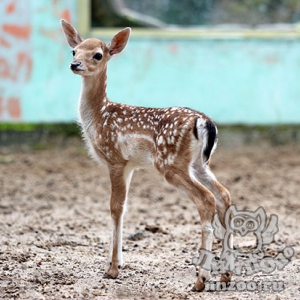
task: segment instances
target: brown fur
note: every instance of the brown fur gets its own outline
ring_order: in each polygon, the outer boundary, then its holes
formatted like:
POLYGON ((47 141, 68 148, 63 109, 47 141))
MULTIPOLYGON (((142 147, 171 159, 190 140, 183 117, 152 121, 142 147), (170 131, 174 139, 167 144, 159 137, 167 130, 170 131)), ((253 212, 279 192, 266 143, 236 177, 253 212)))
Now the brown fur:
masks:
MULTIPOLYGON (((82 76, 83 81, 79 107, 80 121, 85 139, 93 157, 104 162, 108 167, 111 183, 111 192, 110 209, 114 227, 107 275, 115 279, 119 273, 118 267, 122 262, 122 226, 124 210, 131 176, 135 168, 146 167, 153 167, 164 176, 169 183, 186 193, 195 204, 199 214, 202 226, 202 243, 200 247, 210 251, 212 246, 212 232, 211 223, 216 209, 222 221, 225 212, 231 202, 229 192, 216 179, 209 169, 208 162, 203 160, 203 152, 207 142, 206 121, 214 122, 201 112, 185 108, 171 108, 161 109, 132 106, 111 102, 106 96, 107 63, 113 55, 122 51, 126 45, 130 34, 130 29, 126 28, 113 37, 112 41, 106 45, 103 41, 96 39, 83 40, 75 29, 68 22, 62 21, 62 26, 69 45, 74 48, 73 72, 82 76), (101 60, 94 59, 97 52, 103 56, 101 60)), ((210 277, 210 272, 205 270, 199 265, 199 274, 195 286, 195 290, 203 290, 205 281, 210 277)), ((230 281, 230 276, 222 275, 221 281, 230 281)))

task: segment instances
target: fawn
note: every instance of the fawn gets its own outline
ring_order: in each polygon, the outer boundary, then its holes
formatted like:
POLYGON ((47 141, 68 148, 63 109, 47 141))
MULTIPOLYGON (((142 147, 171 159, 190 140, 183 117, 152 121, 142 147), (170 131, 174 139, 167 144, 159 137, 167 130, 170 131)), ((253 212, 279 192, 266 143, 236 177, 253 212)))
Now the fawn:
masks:
MULTIPOLYGON (((73 59, 70 68, 73 72, 82 76, 82 88, 79 103, 79 119, 85 139, 91 155, 106 164, 110 175, 111 187, 110 210, 113 223, 113 230, 106 276, 116 279, 119 273, 118 267, 122 266, 122 232, 124 208, 133 171, 137 168, 152 166, 161 173, 169 183, 187 194, 190 199, 194 202, 200 216, 202 232, 202 241, 201 248, 210 251, 212 247, 213 235, 212 222, 216 209, 222 223, 226 211, 231 203, 229 191, 219 183, 209 168, 210 158, 217 145, 217 128, 214 122, 209 117, 202 113, 191 109, 177 107, 161 109, 132 106, 111 102, 106 96, 107 74, 107 64, 112 56, 121 52, 125 47, 130 37, 131 29, 126 28, 117 33, 108 44, 96 38, 83 39, 73 26, 61 19, 62 28, 68 44, 73 48, 73 59)), ((210 271, 203 269, 200 263, 199 271, 194 290, 199 291, 204 289, 205 283, 210 277, 210 271)), ((231 272, 223 272, 220 281, 228 283, 231 279, 231 272)))

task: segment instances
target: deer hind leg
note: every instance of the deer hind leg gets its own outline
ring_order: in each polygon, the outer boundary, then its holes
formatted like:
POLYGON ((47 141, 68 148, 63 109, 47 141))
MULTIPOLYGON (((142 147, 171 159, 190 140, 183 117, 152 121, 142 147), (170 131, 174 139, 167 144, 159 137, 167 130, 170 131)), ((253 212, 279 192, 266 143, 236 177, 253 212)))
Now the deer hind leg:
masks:
MULTIPOLYGON (((221 184, 217 180, 213 173, 211 171, 208 165, 204 164, 196 163, 194 166, 194 174, 199 181, 207 188, 213 193, 216 199, 216 209, 219 216, 220 221, 223 227, 227 230, 229 230, 229 224, 231 219, 231 215, 227 220, 225 217, 226 212, 229 208, 231 204, 231 199, 229 191, 221 184)), ((232 275, 232 270, 227 270, 222 263, 221 266, 221 275, 220 282, 230 283, 232 275)), ((233 250, 233 235, 231 234, 227 236, 229 236, 229 240, 223 242, 227 243, 228 247, 233 250)), ((228 265, 233 266, 234 262, 233 260, 233 256, 229 255, 228 260, 228 265)))
MULTIPOLYGON (((166 180, 173 185, 186 193, 189 197, 195 204, 199 214, 201 223, 202 235, 202 239, 201 248, 205 251, 211 251, 213 238, 212 222, 215 210, 215 198, 213 194, 204 186, 199 182, 190 176, 189 171, 184 172, 178 169, 166 171, 165 176, 166 180)), ((205 282, 210 279, 210 267, 203 269, 203 260, 199 267, 198 277, 194 286, 194 290, 201 291, 205 288, 205 282)))
POLYGON ((110 252, 108 262, 108 269, 106 273, 109 277, 113 278, 117 278, 119 272, 118 268, 122 266, 123 262, 122 255, 122 239, 123 217, 125 212, 125 208, 128 190, 133 172, 133 169, 128 166, 120 165, 122 166, 113 166, 109 168, 110 173, 111 187, 111 194, 110 205, 111 215, 113 226, 111 242, 110 247, 110 252))

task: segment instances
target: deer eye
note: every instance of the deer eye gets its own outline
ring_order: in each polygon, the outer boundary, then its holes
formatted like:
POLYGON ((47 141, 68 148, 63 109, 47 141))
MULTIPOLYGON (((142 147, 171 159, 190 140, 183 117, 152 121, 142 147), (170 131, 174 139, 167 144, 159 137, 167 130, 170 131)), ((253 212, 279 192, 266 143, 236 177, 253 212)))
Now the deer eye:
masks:
POLYGON ((75 55, 75 51, 73 49, 72 54, 74 57, 75 55))
POLYGON ((99 61, 102 59, 102 54, 101 53, 97 53, 92 57, 95 59, 99 61))

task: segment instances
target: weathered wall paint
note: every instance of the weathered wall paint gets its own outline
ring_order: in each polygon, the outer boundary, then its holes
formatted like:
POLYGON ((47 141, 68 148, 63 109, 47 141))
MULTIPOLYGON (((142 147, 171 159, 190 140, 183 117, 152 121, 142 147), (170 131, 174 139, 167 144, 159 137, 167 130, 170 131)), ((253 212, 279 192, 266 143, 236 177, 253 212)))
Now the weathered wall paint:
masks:
MULTIPOLYGON (((132 38, 124 52, 110 61, 108 79, 108 96, 114 101, 144 106, 188 106, 203 111, 222 124, 231 124, 240 123, 249 124, 300 123, 300 85, 298 79, 300 75, 300 39, 211 39, 207 38, 177 39, 160 39, 132 38)), ((77 102, 80 91, 80 78, 69 70, 69 65, 72 59, 71 50, 66 43, 61 30, 59 21, 62 17, 77 25, 76 0, 54 0, 50 1, 32 0, 1 0, 0 11, 0 122, 70 122, 77 119, 77 102)))
POLYGON ((52 122, 63 121, 68 122, 73 121, 76 115, 75 99, 69 93, 70 85, 65 81, 69 72, 68 67, 70 59, 60 27, 59 19, 64 18, 72 22, 76 22, 76 1, 70 0, 54 0, 50 1, 32 0, 1 0, 0 11, 0 121, 8 122, 52 122))
POLYGON ((0 118, 4 120, 12 120, 19 121, 22 117, 22 109, 21 104, 22 94, 21 90, 25 83, 28 83, 31 77, 33 61, 30 42, 31 30, 30 17, 31 19, 31 10, 30 3, 9 1, 1 1, 0 26, 1 26, 0 39, 0 118))

